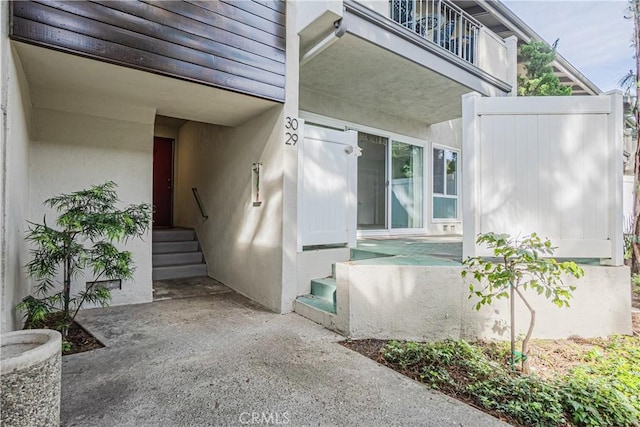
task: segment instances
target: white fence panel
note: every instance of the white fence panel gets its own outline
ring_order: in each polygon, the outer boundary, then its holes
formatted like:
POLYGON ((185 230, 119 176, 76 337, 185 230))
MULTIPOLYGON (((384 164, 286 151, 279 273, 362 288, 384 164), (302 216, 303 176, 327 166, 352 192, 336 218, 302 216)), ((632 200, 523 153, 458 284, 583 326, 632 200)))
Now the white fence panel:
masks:
POLYGON ((298 247, 300 251, 306 246, 345 244, 354 247, 356 238, 356 201, 357 134, 354 130, 346 132, 306 125, 303 129, 303 139, 300 147, 299 168, 299 238, 298 247))
POLYGON ((464 256, 489 254, 485 248, 476 247, 475 238, 479 233, 494 232, 523 236, 535 232, 552 240, 557 249, 555 255, 559 257, 582 258, 606 258, 616 265, 622 265, 622 101, 620 92, 596 97, 522 97, 482 98, 475 93, 463 97, 463 196, 464 256))

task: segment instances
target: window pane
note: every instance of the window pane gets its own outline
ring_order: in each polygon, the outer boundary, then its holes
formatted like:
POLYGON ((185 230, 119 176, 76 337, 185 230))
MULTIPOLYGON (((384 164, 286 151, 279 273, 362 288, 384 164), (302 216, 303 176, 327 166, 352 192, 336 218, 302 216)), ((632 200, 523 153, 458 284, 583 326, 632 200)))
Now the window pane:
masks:
POLYGON ((391 171, 392 181, 391 185, 392 195, 391 215, 392 219, 392 228, 417 228, 422 227, 423 221, 423 149, 420 147, 394 141, 392 141, 392 154, 391 171))
POLYGON ((458 154, 456 152, 446 151, 446 178, 447 176, 446 185, 446 195, 457 195, 457 158, 458 154))
POLYGON ((444 150, 435 148, 433 150, 433 193, 438 194, 444 194, 444 150))
POLYGON ((457 198, 433 197, 433 217, 437 219, 457 219, 457 198))

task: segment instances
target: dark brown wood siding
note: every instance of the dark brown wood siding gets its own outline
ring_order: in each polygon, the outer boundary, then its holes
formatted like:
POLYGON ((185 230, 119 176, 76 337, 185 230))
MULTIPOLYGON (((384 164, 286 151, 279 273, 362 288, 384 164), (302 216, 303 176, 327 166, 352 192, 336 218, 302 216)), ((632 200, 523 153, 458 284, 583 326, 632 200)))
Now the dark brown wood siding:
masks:
POLYGON ((118 64, 278 101, 284 101, 285 67, 285 2, 276 0, 145 1, 12 1, 11 38, 17 40, 118 64))

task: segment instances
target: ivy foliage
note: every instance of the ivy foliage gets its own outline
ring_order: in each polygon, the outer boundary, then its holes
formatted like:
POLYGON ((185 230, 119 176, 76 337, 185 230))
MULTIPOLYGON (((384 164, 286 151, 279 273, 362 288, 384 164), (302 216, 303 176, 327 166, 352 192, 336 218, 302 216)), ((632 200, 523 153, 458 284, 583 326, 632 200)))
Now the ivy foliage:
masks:
POLYGON ((640 341, 635 337, 614 337, 603 344, 604 352, 589 351, 584 354, 582 363, 562 375, 545 379, 535 375, 521 375, 504 365, 504 353, 491 350, 491 346, 469 343, 463 340, 450 340, 428 343, 390 341, 381 350, 382 357, 388 365, 434 388, 456 397, 462 397, 488 412, 506 417, 522 425, 533 426, 588 426, 592 427, 627 426, 638 426, 640 422, 640 387, 637 360, 640 341))
POLYGON ((111 301, 110 291, 98 283, 103 280, 125 280, 131 278, 135 269, 130 252, 118 249, 116 243, 126 243, 129 239, 142 237, 149 228, 151 217, 151 207, 147 204, 130 205, 121 210, 116 207, 118 200, 115 183, 111 181, 83 190, 50 198, 43 203, 59 213, 55 228, 48 225, 45 217, 42 224, 30 222, 26 240, 32 245, 31 260, 26 266, 27 275, 36 282, 34 295, 27 296, 17 305, 17 309, 24 312, 28 325, 36 325, 44 321, 48 315, 55 313, 58 320, 56 327, 66 338, 68 329, 82 305, 87 302, 105 306, 111 301), (72 282, 89 270, 93 278, 83 290, 72 293, 72 282))

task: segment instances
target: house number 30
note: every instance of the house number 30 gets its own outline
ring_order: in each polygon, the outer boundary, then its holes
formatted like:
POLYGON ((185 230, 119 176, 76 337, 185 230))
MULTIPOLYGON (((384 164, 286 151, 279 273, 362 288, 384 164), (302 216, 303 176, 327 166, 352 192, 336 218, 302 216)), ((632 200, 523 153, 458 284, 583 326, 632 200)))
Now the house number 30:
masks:
POLYGON ((298 136, 297 132, 298 128, 298 121, 296 118, 286 117, 285 122, 285 127, 286 131, 285 136, 285 144, 293 146, 297 144, 298 140, 298 136))

